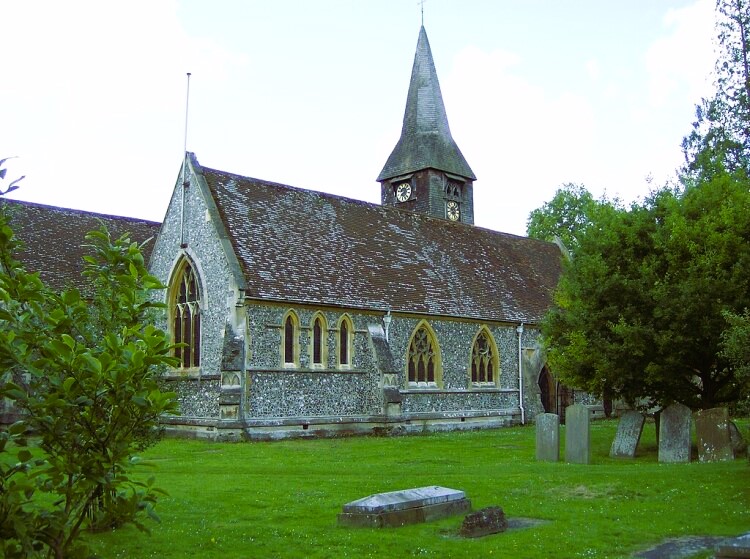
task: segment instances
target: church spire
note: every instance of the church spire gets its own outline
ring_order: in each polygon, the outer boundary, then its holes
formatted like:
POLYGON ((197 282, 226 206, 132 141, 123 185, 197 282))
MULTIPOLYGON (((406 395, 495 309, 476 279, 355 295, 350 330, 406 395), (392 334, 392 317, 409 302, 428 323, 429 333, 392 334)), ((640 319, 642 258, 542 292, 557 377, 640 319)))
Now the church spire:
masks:
POLYGON ((449 126, 436 71, 426 32, 423 25, 420 29, 403 122, 401 137, 386 163, 377 180, 381 181, 420 170, 430 168, 454 174, 472 180, 476 178, 452 137, 449 126))
POLYGON ((473 181, 477 179, 452 137, 450 130, 430 46, 423 25, 420 30, 407 99, 401 136, 377 180, 381 183, 381 204, 467 224, 474 224, 473 181))

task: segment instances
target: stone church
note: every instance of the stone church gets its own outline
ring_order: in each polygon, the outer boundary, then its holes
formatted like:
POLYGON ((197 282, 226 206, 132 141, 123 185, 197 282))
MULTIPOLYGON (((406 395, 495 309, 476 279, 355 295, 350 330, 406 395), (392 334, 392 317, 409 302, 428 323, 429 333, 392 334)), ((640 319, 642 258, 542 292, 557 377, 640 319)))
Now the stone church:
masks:
MULTIPOLYGON (((586 394, 561 390, 550 374, 539 345, 538 324, 549 306, 561 269, 561 252, 557 245, 474 226, 473 171, 452 137, 427 36, 420 28, 400 138, 379 175, 381 205, 237 175, 201 165, 195 154, 186 153, 166 215, 151 246, 150 268, 169 287, 163 295, 168 308, 162 325, 176 344, 180 366, 165 373, 168 384, 179 396, 180 415, 166 419, 167 430, 175 434, 220 440, 259 439, 356 433, 390 433, 505 426, 527 422, 542 411, 558 411, 571 402, 594 404, 586 394)), ((159 224, 136 223, 143 236, 159 224)))

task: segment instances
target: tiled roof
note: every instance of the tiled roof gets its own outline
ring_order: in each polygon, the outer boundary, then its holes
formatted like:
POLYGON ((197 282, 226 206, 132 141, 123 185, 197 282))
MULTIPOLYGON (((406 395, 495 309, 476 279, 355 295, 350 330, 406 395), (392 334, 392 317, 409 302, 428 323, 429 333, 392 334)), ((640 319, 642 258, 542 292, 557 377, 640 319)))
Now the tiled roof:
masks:
MULTIPOLYGON (((426 216, 397 209, 240 176, 203 167, 202 172, 246 279, 247 296, 282 301, 451 316, 514 322, 537 323, 551 304, 551 295, 559 277, 561 256, 558 247, 553 244, 426 216)), ((194 169, 201 173, 201 168, 193 158, 194 169)))
POLYGON ((420 31, 412 72, 400 139, 388 159, 377 180, 381 181, 423 169, 431 168, 455 174, 475 180, 475 176, 451 135, 446 112, 430 47, 424 27, 420 31))
MULTIPOLYGON (((22 262, 28 271, 39 272, 42 280, 51 287, 58 290, 72 285, 86 292, 86 279, 81 275, 83 270, 83 256, 89 253, 84 246, 86 233, 99 228, 100 222, 105 224, 113 238, 117 238, 126 232, 130 234, 131 240, 140 244, 158 233, 160 224, 139 219, 114 216, 5 199, 1 201, 8 204, 12 215, 11 225, 16 235, 24 244, 24 248, 16 258, 22 262)), ((144 248, 144 257, 148 259, 153 243, 148 243, 144 248)))

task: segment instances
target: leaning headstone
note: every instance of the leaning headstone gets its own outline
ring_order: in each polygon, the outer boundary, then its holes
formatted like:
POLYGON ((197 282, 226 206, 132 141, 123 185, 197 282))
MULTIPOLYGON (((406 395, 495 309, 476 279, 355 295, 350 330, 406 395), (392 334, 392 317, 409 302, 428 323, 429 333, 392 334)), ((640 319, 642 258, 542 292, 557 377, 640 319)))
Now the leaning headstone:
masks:
POLYGON ((338 516, 338 524, 346 526, 379 527, 394 527, 430 521, 465 512, 471 509, 471 503, 463 491, 437 486, 428 486, 419 488, 376 494, 345 504, 342 512, 338 516))
POLYGON ((501 507, 487 507, 476 512, 468 514, 465 518, 459 531, 459 534, 464 537, 480 537, 495 533, 504 532, 508 527, 508 522, 501 507))
POLYGON ((620 419, 615 437, 610 450, 610 456, 618 458, 634 458, 643 429, 645 418, 641 413, 633 410, 628 410, 623 413, 620 419))
POLYGON ((536 426, 536 460, 556 462, 559 460, 559 418, 558 414, 544 413, 536 416, 535 420, 536 426))
POLYGON ((691 440, 691 410, 687 406, 677 403, 669 406, 660 413, 658 461, 667 463, 690 462, 691 440))
POLYGON ((748 446, 742 434, 737 426, 734 422, 730 421, 729 424, 730 437, 734 454, 735 457, 743 455, 747 450, 748 446))
POLYGON ((706 462, 733 460, 734 456, 730 434, 728 410, 724 408, 713 408, 699 411, 694 414, 699 457, 699 461, 706 462))
POLYGON ((576 404, 566 408, 566 423, 565 460, 570 463, 589 464, 591 451, 590 444, 590 413, 588 407, 580 404, 576 404))

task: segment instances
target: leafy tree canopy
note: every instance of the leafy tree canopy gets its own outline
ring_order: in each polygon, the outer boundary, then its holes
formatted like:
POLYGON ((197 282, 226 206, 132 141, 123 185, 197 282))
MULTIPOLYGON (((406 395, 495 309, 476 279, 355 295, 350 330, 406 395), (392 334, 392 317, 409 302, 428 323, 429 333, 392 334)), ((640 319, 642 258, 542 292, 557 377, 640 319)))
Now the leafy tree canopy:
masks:
POLYGON ((618 200, 610 201, 605 198, 596 200, 583 185, 568 183, 557 190, 552 200, 541 207, 532 211, 527 221, 527 233, 529 237, 555 242, 561 242, 567 251, 574 255, 577 251, 580 243, 580 237, 586 234, 590 228, 595 228, 606 213, 616 211, 619 206, 618 200))
POLYGON ((682 147, 686 158, 686 164, 683 170, 684 174, 699 182, 726 171, 733 173, 750 169, 750 2, 746 0, 716 0, 716 46, 717 58, 714 70, 716 91, 713 97, 702 100, 696 108, 696 118, 691 133, 683 139, 682 147))
POLYGON ((104 228, 86 236, 91 250, 85 273, 94 287, 93 299, 84 299, 75 288, 56 293, 46 287, 37 274, 29 273, 12 257, 20 245, 11 228, 8 205, 0 201, 0 398, 8 398, 20 413, 20 420, 0 433, 0 557, 89 557, 82 535, 85 528, 131 522, 142 528, 140 513, 153 514, 153 506, 160 491, 151 484, 130 478, 137 450, 153 442, 160 415, 176 412, 175 394, 160 389, 159 370, 173 363, 165 333, 151 325, 150 312, 157 305, 148 297, 149 290, 162 287, 147 271, 140 248, 125 236, 112 240, 104 228))
POLYGON ((566 382, 597 394, 620 397, 636 407, 664 406, 677 400, 694 408, 709 408, 721 403, 735 401, 748 384, 736 362, 722 351, 722 334, 726 326, 724 312, 741 313, 750 303, 750 183, 725 173, 703 184, 681 190, 664 188, 633 207, 600 214, 596 228, 589 227, 581 237, 575 258, 567 262, 556 297, 556 308, 548 314, 542 326, 553 368, 566 382))

